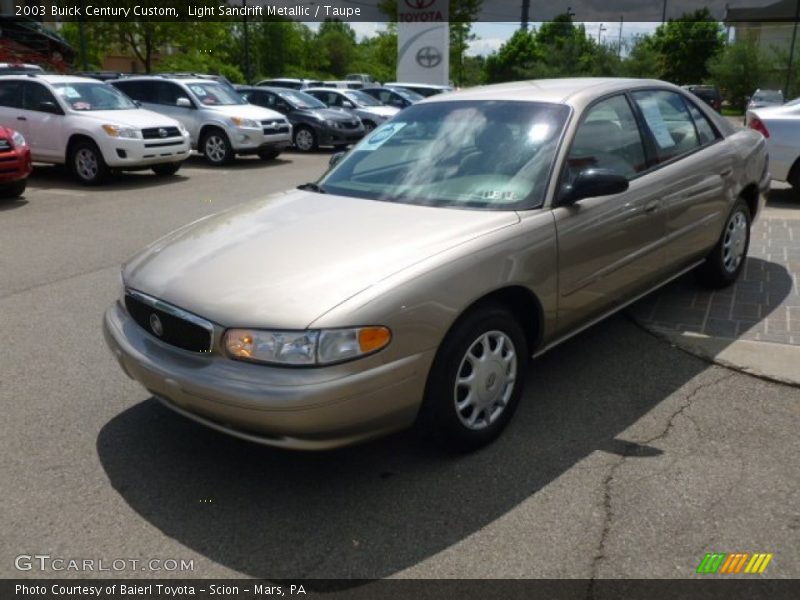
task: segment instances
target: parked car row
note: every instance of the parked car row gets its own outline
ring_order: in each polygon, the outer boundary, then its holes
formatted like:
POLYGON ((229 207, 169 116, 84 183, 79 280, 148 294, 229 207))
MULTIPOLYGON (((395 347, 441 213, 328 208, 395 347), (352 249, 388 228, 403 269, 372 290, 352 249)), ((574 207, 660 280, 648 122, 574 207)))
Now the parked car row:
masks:
POLYGON ((0 144, 1 162, 9 163, 0 168, 1 193, 21 195, 25 185, 17 176, 26 170, 12 171, 11 156, 25 146, 28 166, 31 161, 66 165, 79 181, 88 185, 102 182, 112 170, 126 171, 149 169, 162 176, 175 174, 194 149, 201 153, 213 165, 224 165, 238 155, 255 155, 270 161, 292 144, 302 151, 311 151, 321 146, 343 147, 359 141, 364 135, 422 97, 400 88, 370 88, 365 92, 344 88, 312 87, 303 92, 284 87, 240 86, 238 90, 222 77, 182 73, 117 77, 115 72, 89 77, 44 74, 36 65, 0 65, 0 126, 8 127, 0 144))

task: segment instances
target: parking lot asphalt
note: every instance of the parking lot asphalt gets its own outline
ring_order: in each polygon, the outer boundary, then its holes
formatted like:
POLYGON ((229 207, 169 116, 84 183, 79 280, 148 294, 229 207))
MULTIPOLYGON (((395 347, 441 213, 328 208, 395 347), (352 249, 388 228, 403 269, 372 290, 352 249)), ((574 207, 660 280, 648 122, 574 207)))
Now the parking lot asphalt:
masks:
POLYGON ((163 409, 144 389, 124 376, 104 345, 100 328, 101 313, 119 294, 119 264, 150 241, 191 220, 315 178, 325 168, 329 153, 287 154, 271 164, 248 158, 218 171, 193 158, 175 178, 160 180, 147 173, 125 175, 101 188, 74 186, 59 168, 37 167, 24 200, 0 203, 0 403, 4 412, 0 425, 0 577, 87 576, 93 573, 16 571, 13 560, 22 553, 81 559, 193 559, 194 571, 179 573, 125 569, 112 575, 130 577, 467 577, 634 577, 691 578, 706 552, 774 552, 766 577, 800 577, 800 509, 796 497, 800 478, 800 390, 706 363, 665 343, 621 315, 600 324, 531 363, 529 380, 517 415, 499 442, 475 454, 453 457, 427 448, 406 432, 362 446, 318 454, 291 453, 253 445, 215 433, 163 409))

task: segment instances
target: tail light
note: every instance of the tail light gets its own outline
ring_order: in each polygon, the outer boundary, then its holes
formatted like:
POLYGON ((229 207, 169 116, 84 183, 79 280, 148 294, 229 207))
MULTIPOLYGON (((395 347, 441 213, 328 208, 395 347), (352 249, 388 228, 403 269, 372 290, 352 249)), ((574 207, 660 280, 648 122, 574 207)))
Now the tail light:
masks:
POLYGON ((750 117, 749 124, 750 128, 759 132, 766 138, 770 136, 769 132, 765 125, 757 116, 754 115, 750 117))

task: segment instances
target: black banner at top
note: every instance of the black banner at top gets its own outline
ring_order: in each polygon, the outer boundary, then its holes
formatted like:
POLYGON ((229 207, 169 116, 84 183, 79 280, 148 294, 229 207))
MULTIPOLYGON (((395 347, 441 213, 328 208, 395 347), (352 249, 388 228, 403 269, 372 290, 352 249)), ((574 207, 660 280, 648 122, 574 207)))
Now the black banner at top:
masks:
MULTIPOLYGON (((273 21, 290 19, 305 22, 319 22, 332 19, 347 22, 384 22, 392 20, 397 13, 397 0, 7 0, 0 3, 0 14, 3 18, 32 19, 38 21, 191 21, 262 20, 273 21)), ((476 20, 486 22, 518 22, 527 14, 526 20, 532 22, 550 21, 560 15, 569 14, 574 21, 587 22, 619 21, 622 17, 626 22, 657 22, 678 18, 692 18, 693 13, 706 8, 712 18, 725 23, 748 22, 792 23, 800 17, 800 0, 657 0, 650 2, 634 0, 483 0, 476 20)), ((425 9, 433 0, 399 0, 424 18, 425 9)), ((459 14, 456 8, 458 0, 451 0, 451 15, 459 14)))

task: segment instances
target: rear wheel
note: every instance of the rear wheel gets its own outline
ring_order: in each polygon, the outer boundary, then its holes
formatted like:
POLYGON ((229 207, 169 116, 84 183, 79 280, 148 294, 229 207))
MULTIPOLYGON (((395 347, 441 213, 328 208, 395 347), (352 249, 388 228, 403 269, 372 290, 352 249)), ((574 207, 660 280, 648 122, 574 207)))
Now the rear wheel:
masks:
POLYGON ((70 159, 70 166, 73 173, 80 182, 86 185, 95 185, 101 183, 106 179, 109 173, 109 169, 104 160, 102 154, 95 143, 89 140, 83 140, 74 144, 71 150, 70 159))
POLYGON ((438 351, 429 375, 425 396, 417 424, 424 433, 446 447, 458 451, 471 451, 486 445, 498 437, 514 413, 522 393, 528 359, 527 343, 523 330, 511 313, 501 306, 487 305, 473 310, 460 320, 447 335, 438 351))
POLYGON ((177 162, 173 163, 165 163, 151 166, 152 171, 157 175, 162 176, 169 176, 173 175, 178 172, 182 165, 182 162, 177 162))
POLYGON ((703 283, 711 287, 718 288, 725 287, 733 283, 738 277, 744 265, 749 246, 750 236, 751 218, 749 210, 744 200, 739 199, 735 204, 726 221, 724 229, 718 242, 709 254, 698 272, 703 283))
POLYGON ((316 150, 318 146, 317 138, 314 132, 310 127, 301 126, 296 128, 294 134, 294 144, 297 149, 303 152, 310 152, 316 150))
POLYGON ((214 166, 220 166, 228 163, 234 158, 234 153, 227 135, 222 130, 214 128, 206 131, 203 135, 200 146, 207 160, 214 166))

